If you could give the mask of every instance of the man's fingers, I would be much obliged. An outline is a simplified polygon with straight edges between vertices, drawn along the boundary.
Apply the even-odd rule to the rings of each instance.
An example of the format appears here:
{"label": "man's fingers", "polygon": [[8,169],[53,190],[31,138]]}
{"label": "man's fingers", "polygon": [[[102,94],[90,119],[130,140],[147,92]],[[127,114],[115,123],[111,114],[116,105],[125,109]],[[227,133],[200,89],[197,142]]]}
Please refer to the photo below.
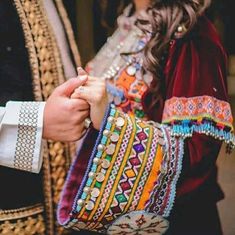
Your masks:
{"label": "man's fingers", "polygon": [[77,116],[78,116],[76,124],[77,122],[78,124],[83,126],[84,128],[85,124],[85,120],[88,116],[89,118],[89,111],[88,110],[84,111],[78,111]]}
{"label": "man's fingers", "polygon": [[70,101],[69,101],[71,106],[75,108],[73,109],[80,111],[85,110],[89,110],[90,107],[88,102],[83,99],[79,99],[79,97],[78,97],[74,99],[70,99]]}
{"label": "man's fingers", "polygon": [[88,78],[87,76],[82,76],[78,78],[72,78],[67,81],[63,84],[56,88],[55,93],[62,96],[70,97],[74,90],[80,86],[81,86],[86,83],[86,82]]}
{"label": "man's fingers", "polygon": [[79,99],[80,98],[78,93],[74,92],[71,96],[70,98],[73,99]]}

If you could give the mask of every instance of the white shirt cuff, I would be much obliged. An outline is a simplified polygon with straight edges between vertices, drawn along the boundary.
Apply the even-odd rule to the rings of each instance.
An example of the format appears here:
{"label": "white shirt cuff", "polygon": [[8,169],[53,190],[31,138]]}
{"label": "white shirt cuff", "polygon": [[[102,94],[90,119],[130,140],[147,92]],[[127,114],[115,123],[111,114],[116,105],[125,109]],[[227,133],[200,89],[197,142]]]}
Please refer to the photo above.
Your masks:
{"label": "white shirt cuff", "polygon": [[4,115],[1,122],[0,131],[0,165],[1,165],[21,170],[37,173],[40,171],[42,163],[42,155],[43,149],[42,142],[43,120],[43,115],[45,103],[43,102],[15,102],[9,101],[6,106]]}

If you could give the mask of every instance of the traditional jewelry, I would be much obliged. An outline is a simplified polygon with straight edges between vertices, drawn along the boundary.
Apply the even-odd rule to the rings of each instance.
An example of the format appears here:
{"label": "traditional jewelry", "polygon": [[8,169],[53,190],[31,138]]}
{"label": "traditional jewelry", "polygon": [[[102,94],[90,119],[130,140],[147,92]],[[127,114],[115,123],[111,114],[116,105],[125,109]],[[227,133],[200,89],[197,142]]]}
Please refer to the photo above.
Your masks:
{"label": "traditional jewelry", "polygon": [[77,91],[83,93],[85,90],[84,86],[81,86],[77,88]]}

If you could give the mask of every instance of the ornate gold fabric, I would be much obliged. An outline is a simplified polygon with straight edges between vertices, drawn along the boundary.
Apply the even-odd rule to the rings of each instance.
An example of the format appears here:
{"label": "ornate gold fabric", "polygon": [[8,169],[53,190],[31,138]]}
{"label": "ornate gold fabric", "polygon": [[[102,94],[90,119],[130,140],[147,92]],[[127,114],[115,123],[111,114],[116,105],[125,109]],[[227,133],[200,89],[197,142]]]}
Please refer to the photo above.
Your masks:
{"label": "ornate gold fabric", "polygon": [[[42,0],[14,0],[15,5],[21,22],[25,38],[26,46],[28,50],[29,57],[32,74],[35,100],[38,101],[42,101],[47,99],[53,91],[55,87],[64,82],[65,78],[62,65],[61,58],[55,37],[48,21]],[[47,235],[57,234],[58,235],[63,233],[63,229],[56,224],[55,219],[55,209],[58,202],[60,193],[65,180],[66,174],[71,161],[70,149],[70,145],[68,144],[57,142],[49,141],[44,147],[44,161],[43,165],[45,205],[45,209],[47,229]],[[72,44],[72,50],[75,54],[74,57],[79,66],[80,61],[80,57],[73,38],[71,26],[66,19],[65,30],[68,30],[67,34]],[[58,1],[60,11],[62,18],[67,16],[62,2]]]}
{"label": "ornate gold fabric", "polygon": [[62,0],[55,0],[56,5],[60,15],[61,15],[61,19],[63,22],[65,27],[69,42],[71,49],[73,53],[75,62],[77,66],[80,66],[81,64],[81,60],[80,56],[76,43],[73,30],[70,22]]}
{"label": "ornate gold fabric", "polygon": [[3,235],[32,235],[34,234],[41,235],[45,234],[46,229],[43,214],[43,205],[34,205],[36,206],[22,208],[15,210],[11,210],[1,211],[0,209],[0,234]]}

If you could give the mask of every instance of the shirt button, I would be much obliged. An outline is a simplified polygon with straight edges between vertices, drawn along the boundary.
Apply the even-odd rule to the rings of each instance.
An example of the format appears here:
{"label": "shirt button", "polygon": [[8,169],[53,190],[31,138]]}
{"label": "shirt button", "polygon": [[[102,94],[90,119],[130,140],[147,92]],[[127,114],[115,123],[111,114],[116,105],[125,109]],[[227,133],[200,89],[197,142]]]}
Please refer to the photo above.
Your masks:
{"label": "shirt button", "polygon": [[83,191],[88,194],[90,193],[91,189],[90,188],[86,186],[87,187],[84,187]]}
{"label": "shirt button", "polygon": [[98,147],[98,151],[103,151],[104,150],[104,146],[101,144],[99,144]]}
{"label": "shirt button", "polygon": [[89,172],[89,178],[93,179],[95,176],[96,175],[95,172],[91,172],[93,171]]}
{"label": "shirt button", "polygon": [[103,133],[104,136],[109,136],[110,132],[109,130],[104,130]]}
{"label": "shirt button", "polygon": [[95,157],[93,160],[93,163],[96,164],[100,164],[101,160],[99,158]]}

